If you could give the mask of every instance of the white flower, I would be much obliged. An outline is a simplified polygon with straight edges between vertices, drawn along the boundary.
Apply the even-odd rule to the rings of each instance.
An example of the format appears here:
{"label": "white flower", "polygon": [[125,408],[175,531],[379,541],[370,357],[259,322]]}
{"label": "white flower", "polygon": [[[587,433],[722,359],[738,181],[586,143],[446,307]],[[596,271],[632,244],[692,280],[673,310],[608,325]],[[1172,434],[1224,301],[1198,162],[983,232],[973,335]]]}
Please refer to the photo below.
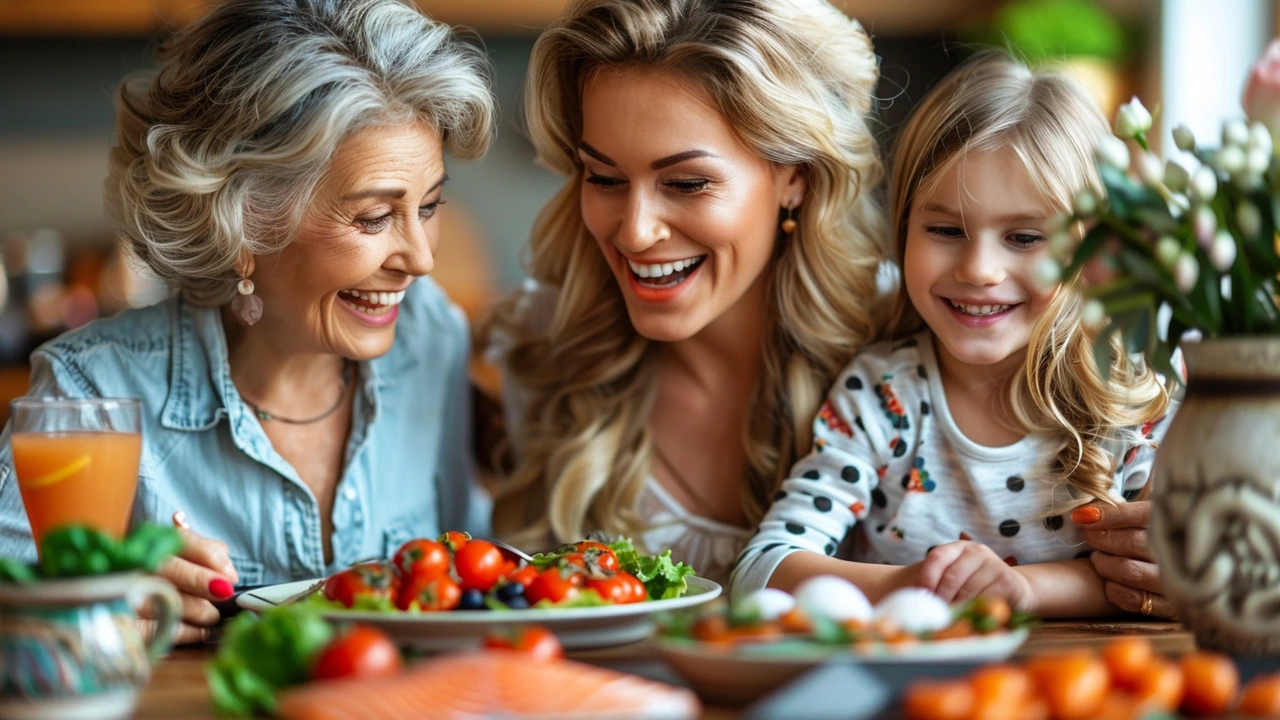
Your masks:
{"label": "white flower", "polygon": [[1105,307],[1102,302],[1096,299],[1090,299],[1083,304],[1081,319],[1085,327],[1092,329],[1097,329],[1101,327],[1105,321],[1106,317]]}
{"label": "white flower", "polygon": [[1075,240],[1069,231],[1062,229],[1054,232],[1050,237],[1049,243],[1050,253],[1055,257],[1069,259],[1074,248],[1075,244]]}
{"label": "white flower", "polygon": [[1249,138],[1249,129],[1242,120],[1236,119],[1225,122],[1222,131],[1222,139],[1224,150],[1226,146],[1237,146],[1242,148],[1247,145]]}
{"label": "white flower", "polygon": [[1193,134],[1189,127],[1184,124],[1180,124],[1173,129],[1172,133],[1175,144],[1179,149],[1185,152],[1193,152],[1195,148],[1195,139]]}
{"label": "white flower", "polygon": [[1262,224],[1262,217],[1259,208],[1252,202],[1248,200],[1242,200],[1237,207],[1236,214],[1236,220],[1241,231],[1246,238],[1252,238],[1257,236],[1261,232]]}
{"label": "white flower", "polygon": [[1186,192],[1190,181],[1190,169],[1186,167],[1178,160],[1171,158],[1165,162],[1163,182],[1171,190],[1175,192]]}
{"label": "white flower", "polygon": [[1198,203],[1208,203],[1215,197],[1217,190],[1217,177],[1212,168],[1202,165],[1192,176],[1189,186],[1190,197]]}
{"label": "white flower", "polygon": [[1228,272],[1234,263],[1237,255],[1237,248],[1233,237],[1225,229],[1217,232],[1208,251],[1208,255],[1211,263],[1219,272]]}
{"label": "white flower", "polygon": [[1179,257],[1182,252],[1181,245],[1176,239],[1170,236],[1163,236],[1158,239],[1154,249],[1154,255],[1158,262],[1165,267],[1171,269],[1174,267]]}
{"label": "white flower", "polygon": [[1059,263],[1052,258],[1046,257],[1040,260],[1032,269],[1033,281],[1041,287],[1045,289],[1052,289],[1060,282],[1061,278],[1062,269]]}
{"label": "white flower", "polygon": [[1129,151],[1125,142],[1119,138],[1108,135],[1101,139],[1095,153],[1099,163],[1121,171],[1127,171],[1130,159]]}
{"label": "white flower", "polygon": [[1176,287],[1181,292],[1186,293],[1191,291],[1195,286],[1199,273],[1199,266],[1193,254],[1184,251],[1177,259],[1172,271]]}
{"label": "white flower", "polygon": [[1247,165],[1247,157],[1243,148],[1235,145],[1228,145],[1221,148],[1217,157],[1217,162],[1219,169],[1226,173],[1234,175],[1244,170]]}
{"label": "white flower", "polygon": [[1175,219],[1181,218],[1191,207],[1191,203],[1187,196],[1179,193],[1170,193],[1167,197],[1166,203],[1171,216]]}
{"label": "white flower", "polygon": [[1163,184],[1164,172],[1164,166],[1159,157],[1152,153],[1148,152],[1143,152],[1138,161],[1137,173],[1139,178],[1148,186],[1154,188],[1158,188]]}
{"label": "white flower", "polygon": [[1260,175],[1266,172],[1270,165],[1271,159],[1271,148],[1253,147],[1246,150],[1246,170],[1251,174],[1255,174]]}
{"label": "white flower", "polygon": [[1199,245],[1207,250],[1213,241],[1217,226],[1216,217],[1212,209],[1204,205],[1196,207],[1191,219],[1192,228]]}
{"label": "white flower", "polygon": [[1247,145],[1249,150],[1259,149],[1270,155],[1273,150],[1273,139],[1266,125],[1261,122],[1253,122],[1249,128],[1249,139]]}
{"label": "white flower", "polygon": [[1114,126],[1116,134],[1121,138],[1130,139],[1134,138],[1150,129],[1152,125],[1152,116],[1135,95],[1130,101],[1119,108],[1115,120]]}
{"label": "white flower", "polygon": [[1086,188],[1080,191],[1075,197],[1074,202],[1074,209],[1076,214],[1082,217],[1087,217],[1091,216],[1097,211],[1098,205],[1097,198],[1090,189]]}

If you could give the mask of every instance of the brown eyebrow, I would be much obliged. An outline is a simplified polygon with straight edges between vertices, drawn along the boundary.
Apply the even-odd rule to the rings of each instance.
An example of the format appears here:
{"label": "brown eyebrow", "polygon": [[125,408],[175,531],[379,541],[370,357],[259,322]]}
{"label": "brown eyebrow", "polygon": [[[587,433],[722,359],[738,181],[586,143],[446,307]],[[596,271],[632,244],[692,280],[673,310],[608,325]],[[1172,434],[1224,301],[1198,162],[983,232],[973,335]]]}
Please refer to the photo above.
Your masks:
{"label": "brown eyebrow", "polygon": [[[402,199],[406,194],[406,188],[372,188],[370,189],[358,191],[347,195],[342,198],[342,202],[348,202],[370,198],[389,199]],[[428,193],[432,192],[441,187],[448,179],[448,175],[443,175],[440,179],[429,188]]]}
{"label": "brown eyebrow", "polygon": [[[1046,215],[1034,213],[1013,213],[1015,214],[1004,215],[994,218],[998,224],[1011,225],[1026,222],[1041,222],[1047,219]],[[932,212],[954,216],[961,216],[961,212],[954,208],[938,203],[931,202],[924,205],[919,210],[923,212]]]}
{"label": "brown eyebrow", "polygon": [[[657,160],[651,163],[651,169],[659,170],[687,160],[708,157],[717,157],[713,152],[700,149],[695,149],[671,155]],[[580,141],[578,146],[580,150],[594,159],[611,167],[617,167],[616,162],[584,141]]]}

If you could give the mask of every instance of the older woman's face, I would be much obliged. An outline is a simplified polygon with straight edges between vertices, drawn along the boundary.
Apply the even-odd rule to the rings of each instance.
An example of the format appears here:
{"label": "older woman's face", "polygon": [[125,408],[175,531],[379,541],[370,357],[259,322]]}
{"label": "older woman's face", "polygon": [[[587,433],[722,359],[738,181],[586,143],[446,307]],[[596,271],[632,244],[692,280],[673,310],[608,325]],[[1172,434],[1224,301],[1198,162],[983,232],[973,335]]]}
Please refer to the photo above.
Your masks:
{"label": "older woman's face", "polygon": [[339,146],[294,239],[277,255],[257,257],[253,279],[264,304],[263,322],[274,332],[284,333],[309,351],[332,353],[360,361],[388,353],[393,341],[399,304],[411,283],[432,270],[439,239],[439,220],[435,217],[445,180],[441,138],[425,124],[368,128],[352,134]]}
{"label": "older woman's face", "polygon": [[765,273],[777,239],[779,208],[804,195],[804,176],[793,166],[777,166],[749,150],[705,93],[679,76],[647,69],[606,69],[594,74],[585,86],[583,97],[583,135],[578,151],[584,169],[580,203],[586,228],[597,241],[623,292],[630,318],[637,331],[650,339],[670,342],[692,337],[733,308]]}

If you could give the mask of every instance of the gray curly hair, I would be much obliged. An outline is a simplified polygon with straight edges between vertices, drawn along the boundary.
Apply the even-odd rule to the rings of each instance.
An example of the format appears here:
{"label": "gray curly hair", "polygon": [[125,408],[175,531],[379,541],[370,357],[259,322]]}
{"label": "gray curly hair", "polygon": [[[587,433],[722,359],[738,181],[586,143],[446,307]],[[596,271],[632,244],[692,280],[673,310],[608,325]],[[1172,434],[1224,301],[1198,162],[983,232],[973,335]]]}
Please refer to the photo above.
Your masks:
{"label": "gray curly hair", "polygon": [[290,241],[338,144],[355,130],[372,125],[423,122],[439,131],[450,154],[467,160],[484,154],[494,133],[496,108],[489,81],[490,67],[482,51],[455,38],[450,29],[398,0],[229,0],[161,44],[157,51],[159,70],[127,77],[117,94],[117,132],[105,191],[108,216],[134,256],[193,303],[210,306],[224,305],[234,295],[235,265],[242,252],[275,253]]}

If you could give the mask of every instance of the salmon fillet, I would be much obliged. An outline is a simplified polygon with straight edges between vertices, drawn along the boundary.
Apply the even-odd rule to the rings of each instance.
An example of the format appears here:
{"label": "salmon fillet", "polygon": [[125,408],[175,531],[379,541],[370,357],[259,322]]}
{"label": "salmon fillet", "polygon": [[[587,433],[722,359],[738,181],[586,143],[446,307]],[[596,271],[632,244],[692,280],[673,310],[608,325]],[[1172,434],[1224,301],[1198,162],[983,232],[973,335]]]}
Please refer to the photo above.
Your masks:
{"label": "salmon fillet", "polygon": [[318,682],[279,694],[279,716],[288,720],[491,720],[499,718],[526,719],[678,719],[698,717],[701,707],[693,692],[618,672],[568,660],[539,662],[520,652],[495,650],[441,657],[415,666],[395,678],[359,679]]}

